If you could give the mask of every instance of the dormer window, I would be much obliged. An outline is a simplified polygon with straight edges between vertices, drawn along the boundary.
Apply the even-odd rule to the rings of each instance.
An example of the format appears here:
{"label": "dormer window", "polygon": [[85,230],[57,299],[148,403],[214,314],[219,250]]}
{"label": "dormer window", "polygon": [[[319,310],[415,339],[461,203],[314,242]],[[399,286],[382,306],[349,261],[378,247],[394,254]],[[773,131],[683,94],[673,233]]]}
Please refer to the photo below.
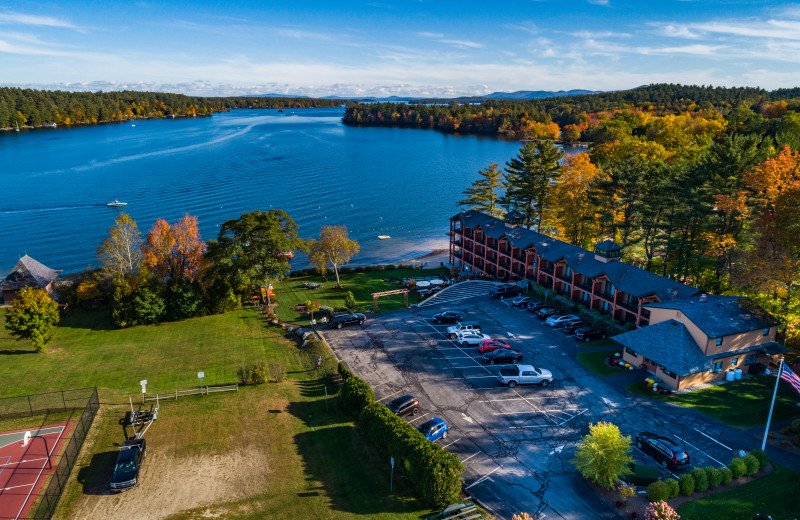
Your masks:
{"label": "dormer window", "polygon": [[770,330],[769,328],[765,328],[763,331],[763,336],[768,336],[769,334],[769,330]]}

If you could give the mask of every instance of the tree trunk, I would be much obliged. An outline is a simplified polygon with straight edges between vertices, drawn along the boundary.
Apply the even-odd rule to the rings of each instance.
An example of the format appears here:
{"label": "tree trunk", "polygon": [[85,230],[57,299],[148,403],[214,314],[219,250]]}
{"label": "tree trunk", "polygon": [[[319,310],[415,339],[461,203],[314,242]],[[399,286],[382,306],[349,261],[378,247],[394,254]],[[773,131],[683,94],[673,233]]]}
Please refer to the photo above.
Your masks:
{"label": "tree trunk", "polygon": [[332,262],[332,264],[334,268],[334,270],[337,282],[337,287],[341,287],[341,285],[339,275],[338,268],[337,264]]}

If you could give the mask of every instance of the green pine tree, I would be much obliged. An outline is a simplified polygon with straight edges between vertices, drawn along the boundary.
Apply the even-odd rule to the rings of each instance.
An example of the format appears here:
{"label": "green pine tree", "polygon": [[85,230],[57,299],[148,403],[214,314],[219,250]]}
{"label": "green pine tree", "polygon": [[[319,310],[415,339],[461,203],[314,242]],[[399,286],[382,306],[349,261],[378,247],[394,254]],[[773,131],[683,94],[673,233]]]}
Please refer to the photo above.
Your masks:
{"label": "green pine tree", "polygon": [[541,230],[542,216],[547,205],[551,186],[561,175],[561,162],[565,153],[550,140],[543,140],[535,142],[527,142],[520,150],[517,156],[506,162],[506,177],[507,191],[513,205],[525,214],[525,222],[528,228],[536,221],[536,231]]}
{"label": "green pine tree", "polygon": [[458,202],[459,206],[483,212],[495,216],[501,216],[503,212],[500,202],[501,196],[499,192],[505,190],[505,186],[502,175],[502,171],[498,169],[498,164],[493,162],[487,167],[479,171],[480,179],[472,183],[471,187],[464,191],[465,199]]}

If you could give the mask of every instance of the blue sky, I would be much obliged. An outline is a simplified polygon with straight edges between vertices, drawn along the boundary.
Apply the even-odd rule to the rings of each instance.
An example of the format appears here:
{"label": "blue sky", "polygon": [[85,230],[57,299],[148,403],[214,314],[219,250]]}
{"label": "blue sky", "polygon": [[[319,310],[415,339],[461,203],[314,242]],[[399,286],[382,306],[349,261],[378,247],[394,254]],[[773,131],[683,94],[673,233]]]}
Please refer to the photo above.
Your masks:
{"label": "blue sky", "polygon": [[422,0],[354,2],[308,1],[157,1],[127,2],[88,0],[0,2],[0,84],[39,88],[163,90],[198,95],[230,95],[260,93],[357,96],[379,95],[453,96],[517,90],[613,90],[660,82],[733,86],[758,86],[769,89],[800,86],[800,4],[743,0],[715,1],[540,0],[483,2]]}

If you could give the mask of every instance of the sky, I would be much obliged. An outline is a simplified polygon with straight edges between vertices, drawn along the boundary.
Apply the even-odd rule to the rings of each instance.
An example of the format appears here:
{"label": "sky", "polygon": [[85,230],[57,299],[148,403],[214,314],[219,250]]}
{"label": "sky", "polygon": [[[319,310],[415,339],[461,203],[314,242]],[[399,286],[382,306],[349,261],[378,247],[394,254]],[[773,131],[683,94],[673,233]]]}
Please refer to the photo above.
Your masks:
{"label": "sky", "polygon": [[176,92],[194,95],[281,94],[315,96],[391,96],[450,97],[525,90],[623,90],[654,82],[727,86],[756,86],[769,89],[800,86],[800,3],[740,0],[599,0],[451,1],[447,0],[305,1],[162,1],[64,0],[58,1],[0,0],[0,85],[45,89],[106,91],[127,89]]}

